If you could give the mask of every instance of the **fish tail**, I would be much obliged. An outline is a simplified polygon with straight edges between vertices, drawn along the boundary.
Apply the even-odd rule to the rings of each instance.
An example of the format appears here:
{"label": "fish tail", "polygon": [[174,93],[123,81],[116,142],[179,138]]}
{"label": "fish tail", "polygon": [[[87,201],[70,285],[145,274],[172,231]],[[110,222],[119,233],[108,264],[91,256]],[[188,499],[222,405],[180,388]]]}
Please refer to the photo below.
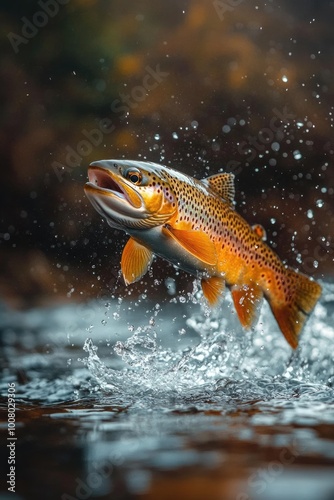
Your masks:
{"label": "fish tail", "polygon": [[296,272],[288,267],[286,278],[283,283],[284,295],[284,300],[275,301],[275,296],[269,298],[270,307],[281,330],[291,347],[295,349],[298,345],[299,335],[303,327],[305,322],[315,306],[321,294],[322,289],[320,285],[303,274]]}

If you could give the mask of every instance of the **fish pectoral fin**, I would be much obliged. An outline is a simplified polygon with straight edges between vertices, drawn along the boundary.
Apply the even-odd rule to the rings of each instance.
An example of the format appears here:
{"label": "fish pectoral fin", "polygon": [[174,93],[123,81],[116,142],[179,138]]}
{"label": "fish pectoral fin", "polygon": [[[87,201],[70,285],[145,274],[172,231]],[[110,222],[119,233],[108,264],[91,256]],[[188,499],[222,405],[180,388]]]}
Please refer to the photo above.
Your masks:
{"label": "fish pectoral fin", "polygon": [[207,177],[201,181],[208,186],[217,194],[221,197],[229,204],[232,206],[234,205],[235,193],[234,178],[234,174],[230,173],[220,173]]}
{"label": "fish pectoral fin", "polygon": [[217,259],[216,252],[214,244],[210,238],[207,234],[201,231],[183,230],[175,229],[170,226],[166,226],[163,228],[163,232],[166,236],[170,236],[174,239],[188,252],[200,260],[209,265],[214,265],[217,263]]}
{"label": "fish pectoral fin", "polygon": [[234,286],[231,291],[232,296],[235,308],[240,322],[244,328],[249,328],[256,322],[259,310],[262,303],[263,297],[263,293],[259,286],[252,284],[241,286]]}
{"label": "fish pectoral fin", "polygon": [[267,239],[267,235],[265,230],[262,225],[258,224],[256,224],[252,226],[252,230],[264,241],[268,240]]}
{"label": "fish pectoral fin", "polygon": [[204,277],[201,281],[202,290],[204,295],[208,302],[210,306],[215,306],[218,302],[224,291],[225,287],[225,282],[224,278],[220,277],[212,277],[205,279]]}
{"label": "fish pectoral fin", "polygon": [[147,271],[152,261],[153,255],[152,251],[142,245],[132,238],[130,238],[126,244],[123,250],[121,261],[121,267],[124,280],[127,285],[132,283],[140,279]]}

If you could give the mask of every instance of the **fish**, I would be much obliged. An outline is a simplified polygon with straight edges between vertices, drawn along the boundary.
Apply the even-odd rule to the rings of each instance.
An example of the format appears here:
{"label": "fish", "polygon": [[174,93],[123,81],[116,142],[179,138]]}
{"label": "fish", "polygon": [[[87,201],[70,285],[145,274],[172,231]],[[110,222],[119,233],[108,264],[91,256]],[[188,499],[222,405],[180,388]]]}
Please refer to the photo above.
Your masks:
{"label": "fish", "polygon": [[307,276],[284,264],[273,250],[266,243],[266,231],[260,224],[251,226],[235,209],[235,195],[234,174],[224,172],[215,174],[200,180],[172,168],[150,162],[111,159],[95,161],[88,167],[88,181],[84,187],[86,195],[93,206],[112,228],[123,230],[130,236],[123,250],[121,258],[121,270],[126,286],[141,279],[149,269],[154,256],[160,257],[199,279],[204,296],[211,307],[217,307],[226,288],[230,290],[237,315],[242,326],[246,329],[252,328],[257,320],[263,299],[267,300],[280,329],[290,346],[294,349],[298,346],[299,337],[305,323],[315,306],[322,292],[321,285]]}

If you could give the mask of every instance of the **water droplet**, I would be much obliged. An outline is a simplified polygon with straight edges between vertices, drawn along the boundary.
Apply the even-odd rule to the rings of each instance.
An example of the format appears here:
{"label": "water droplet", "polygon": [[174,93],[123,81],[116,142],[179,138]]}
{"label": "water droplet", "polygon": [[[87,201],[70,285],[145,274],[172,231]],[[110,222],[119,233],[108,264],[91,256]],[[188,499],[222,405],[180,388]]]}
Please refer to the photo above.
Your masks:
{"label": "water droplet", "polygon": [[170,295],[174,295],[176,292],[176,284],[174,279],[169,277],[165,279],[165,284],[167,288],[168,294]]}
{"label": "water droplet", "polygon": [[280,148],[280,144],[277,142],[273,142],[271,145],[271,149],[276,152],[279,151]]}
{"label": "water droplet", "polygon": [[229,119],[228,117],[227,124],[231,126],[231,127],[236,125],[237,121],[234,117],[230,117]]}
{"label": "water droplet", "polygon": [[296,160],[300,160],[302,157],[302,155],[299,150],[295,150],[294,152],[293,150],[293,155]]}

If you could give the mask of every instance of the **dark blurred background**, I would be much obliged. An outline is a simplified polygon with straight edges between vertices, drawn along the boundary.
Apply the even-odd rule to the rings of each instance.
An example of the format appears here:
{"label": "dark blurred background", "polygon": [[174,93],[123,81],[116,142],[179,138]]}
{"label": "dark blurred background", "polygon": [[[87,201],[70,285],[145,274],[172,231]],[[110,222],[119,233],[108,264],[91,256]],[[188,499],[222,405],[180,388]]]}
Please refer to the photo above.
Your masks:
{"label": "dark blurred background", "polygon": [[[108,228],[86,200],[83,190],[88,165],[91,161],[104,158],[144,159],[166,164],[199,178],[216,173],[221,167],[236,174],[237,209],[251,224],[260,222],[266,229],[270,243],[287,263],[316,278],[331,279],[334,274],[334,173],[333,169],[334,147],[333,127],[334,111],[334,2],[325,0],[207,1],[203,0],[137,1],[111,0],[17,0],[1,6],[2,37],[1,42],[2,59],[0,71],[1,112],[1,163],[0,292],[2,300],[13,307],[26,307],[53,302],[127,293],[118,275],[121,250],[126,240],[126,234]],[[166,294],[163,277],[176,277],[178,290],[187,289],[192,278],[156,261],[153,274],[134,287],[133,293],[149,289],[149,293]]]}

